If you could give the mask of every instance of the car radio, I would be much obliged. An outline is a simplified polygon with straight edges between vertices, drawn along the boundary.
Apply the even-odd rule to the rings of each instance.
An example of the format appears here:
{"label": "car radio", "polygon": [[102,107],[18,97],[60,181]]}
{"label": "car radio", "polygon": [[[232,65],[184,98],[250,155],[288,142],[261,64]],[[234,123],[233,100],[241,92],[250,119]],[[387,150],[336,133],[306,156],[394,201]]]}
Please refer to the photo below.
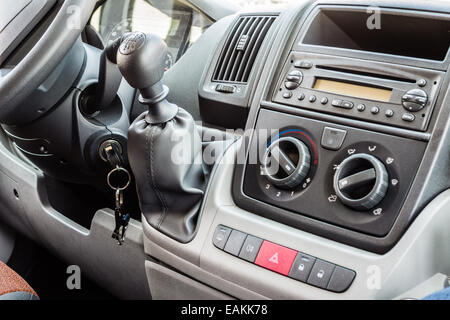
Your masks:
{"label": "car radio", "polygon": [[292,106],[378,123],[417,130],[426,131],[439,90],[443,73],[439,71],[407,66],[349,58],[299,52],[293,51],[287,60],[280,75],[272,101]]}

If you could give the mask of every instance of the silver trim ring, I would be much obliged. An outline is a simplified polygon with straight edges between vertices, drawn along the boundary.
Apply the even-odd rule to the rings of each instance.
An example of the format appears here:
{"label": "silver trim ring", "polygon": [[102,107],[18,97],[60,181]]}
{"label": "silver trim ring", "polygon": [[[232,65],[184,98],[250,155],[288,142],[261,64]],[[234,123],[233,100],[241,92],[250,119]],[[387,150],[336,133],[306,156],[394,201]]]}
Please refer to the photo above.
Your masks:
{"label": "silver trim ring", "polygon": [[[124,168],[117,166],[117,167],[113,169],[108,173],[107,178],[107,183],[111,189],[116,190],[125,190],[129,185],[131,181],[131,176],[128,170]],[[110,181],[111,175],[115,172],[124,172],[127,174],[128,178],[128,180],[126,184],[122,187],[113,187]]]}

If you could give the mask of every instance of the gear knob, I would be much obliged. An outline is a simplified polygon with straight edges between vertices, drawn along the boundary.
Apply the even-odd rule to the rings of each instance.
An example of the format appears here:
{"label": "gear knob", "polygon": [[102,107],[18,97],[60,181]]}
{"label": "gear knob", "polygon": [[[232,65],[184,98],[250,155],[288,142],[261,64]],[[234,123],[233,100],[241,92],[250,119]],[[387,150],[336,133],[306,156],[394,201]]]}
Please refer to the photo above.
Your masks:
{"label": "gear knob", "polygon": [[140,91],[139,102],[148,106],[148,113],[146,117],[146,122],[154,124],[167,122],[175,117],[178,111],[178,107],[170,103],[165,99],[168,95],[169,89],[161,83],[164,73],[165,62],[168,50],[165,42],[159,36],[152,34],[147,34],[140,32],[132,32],[124,35],[117,43],[120,43],[119,48],[114,49],[114,45],[110,45],[116,53],[116,61],[119,69],[122,75],[130,85]]}
{"label": "gear knob", "polygon": [[168,50],[165,42],[159,36],[152,34],[147,34],[140,32],[133,32],[124,35],[117,53],[117,64],[119,69],[123,76],[131,86],[140,90],[141,94],[144,99],[152,99],[162,94],[164,90],[161,81],[164,74],[164,68]]}

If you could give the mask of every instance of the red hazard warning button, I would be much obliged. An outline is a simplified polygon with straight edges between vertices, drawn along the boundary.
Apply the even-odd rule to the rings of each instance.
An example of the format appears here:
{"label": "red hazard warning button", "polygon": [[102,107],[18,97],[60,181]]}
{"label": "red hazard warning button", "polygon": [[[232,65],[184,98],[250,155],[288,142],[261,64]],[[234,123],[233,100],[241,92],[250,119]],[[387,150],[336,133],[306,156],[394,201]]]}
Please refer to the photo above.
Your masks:
{"label": "red hazard warning button", "polygon": [[264,241],[260,249],[256,259],[255,264],[268,269],[287,276],[288,275],[294,260],[297,254],[297,251],[288,248],[266,241]]}

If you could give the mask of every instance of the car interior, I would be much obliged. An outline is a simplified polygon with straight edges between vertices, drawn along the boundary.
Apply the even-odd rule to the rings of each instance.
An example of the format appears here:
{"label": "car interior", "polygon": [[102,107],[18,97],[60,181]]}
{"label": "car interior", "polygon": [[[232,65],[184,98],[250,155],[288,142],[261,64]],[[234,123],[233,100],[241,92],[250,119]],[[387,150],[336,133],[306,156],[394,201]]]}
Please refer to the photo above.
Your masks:
{"label": "car interior", "polygon": [[450,299],[450,69],[450,1],[435,0],[254,0],[250,1],[190,0],[1,0],[0,9],[0,300],[395,300]]}

